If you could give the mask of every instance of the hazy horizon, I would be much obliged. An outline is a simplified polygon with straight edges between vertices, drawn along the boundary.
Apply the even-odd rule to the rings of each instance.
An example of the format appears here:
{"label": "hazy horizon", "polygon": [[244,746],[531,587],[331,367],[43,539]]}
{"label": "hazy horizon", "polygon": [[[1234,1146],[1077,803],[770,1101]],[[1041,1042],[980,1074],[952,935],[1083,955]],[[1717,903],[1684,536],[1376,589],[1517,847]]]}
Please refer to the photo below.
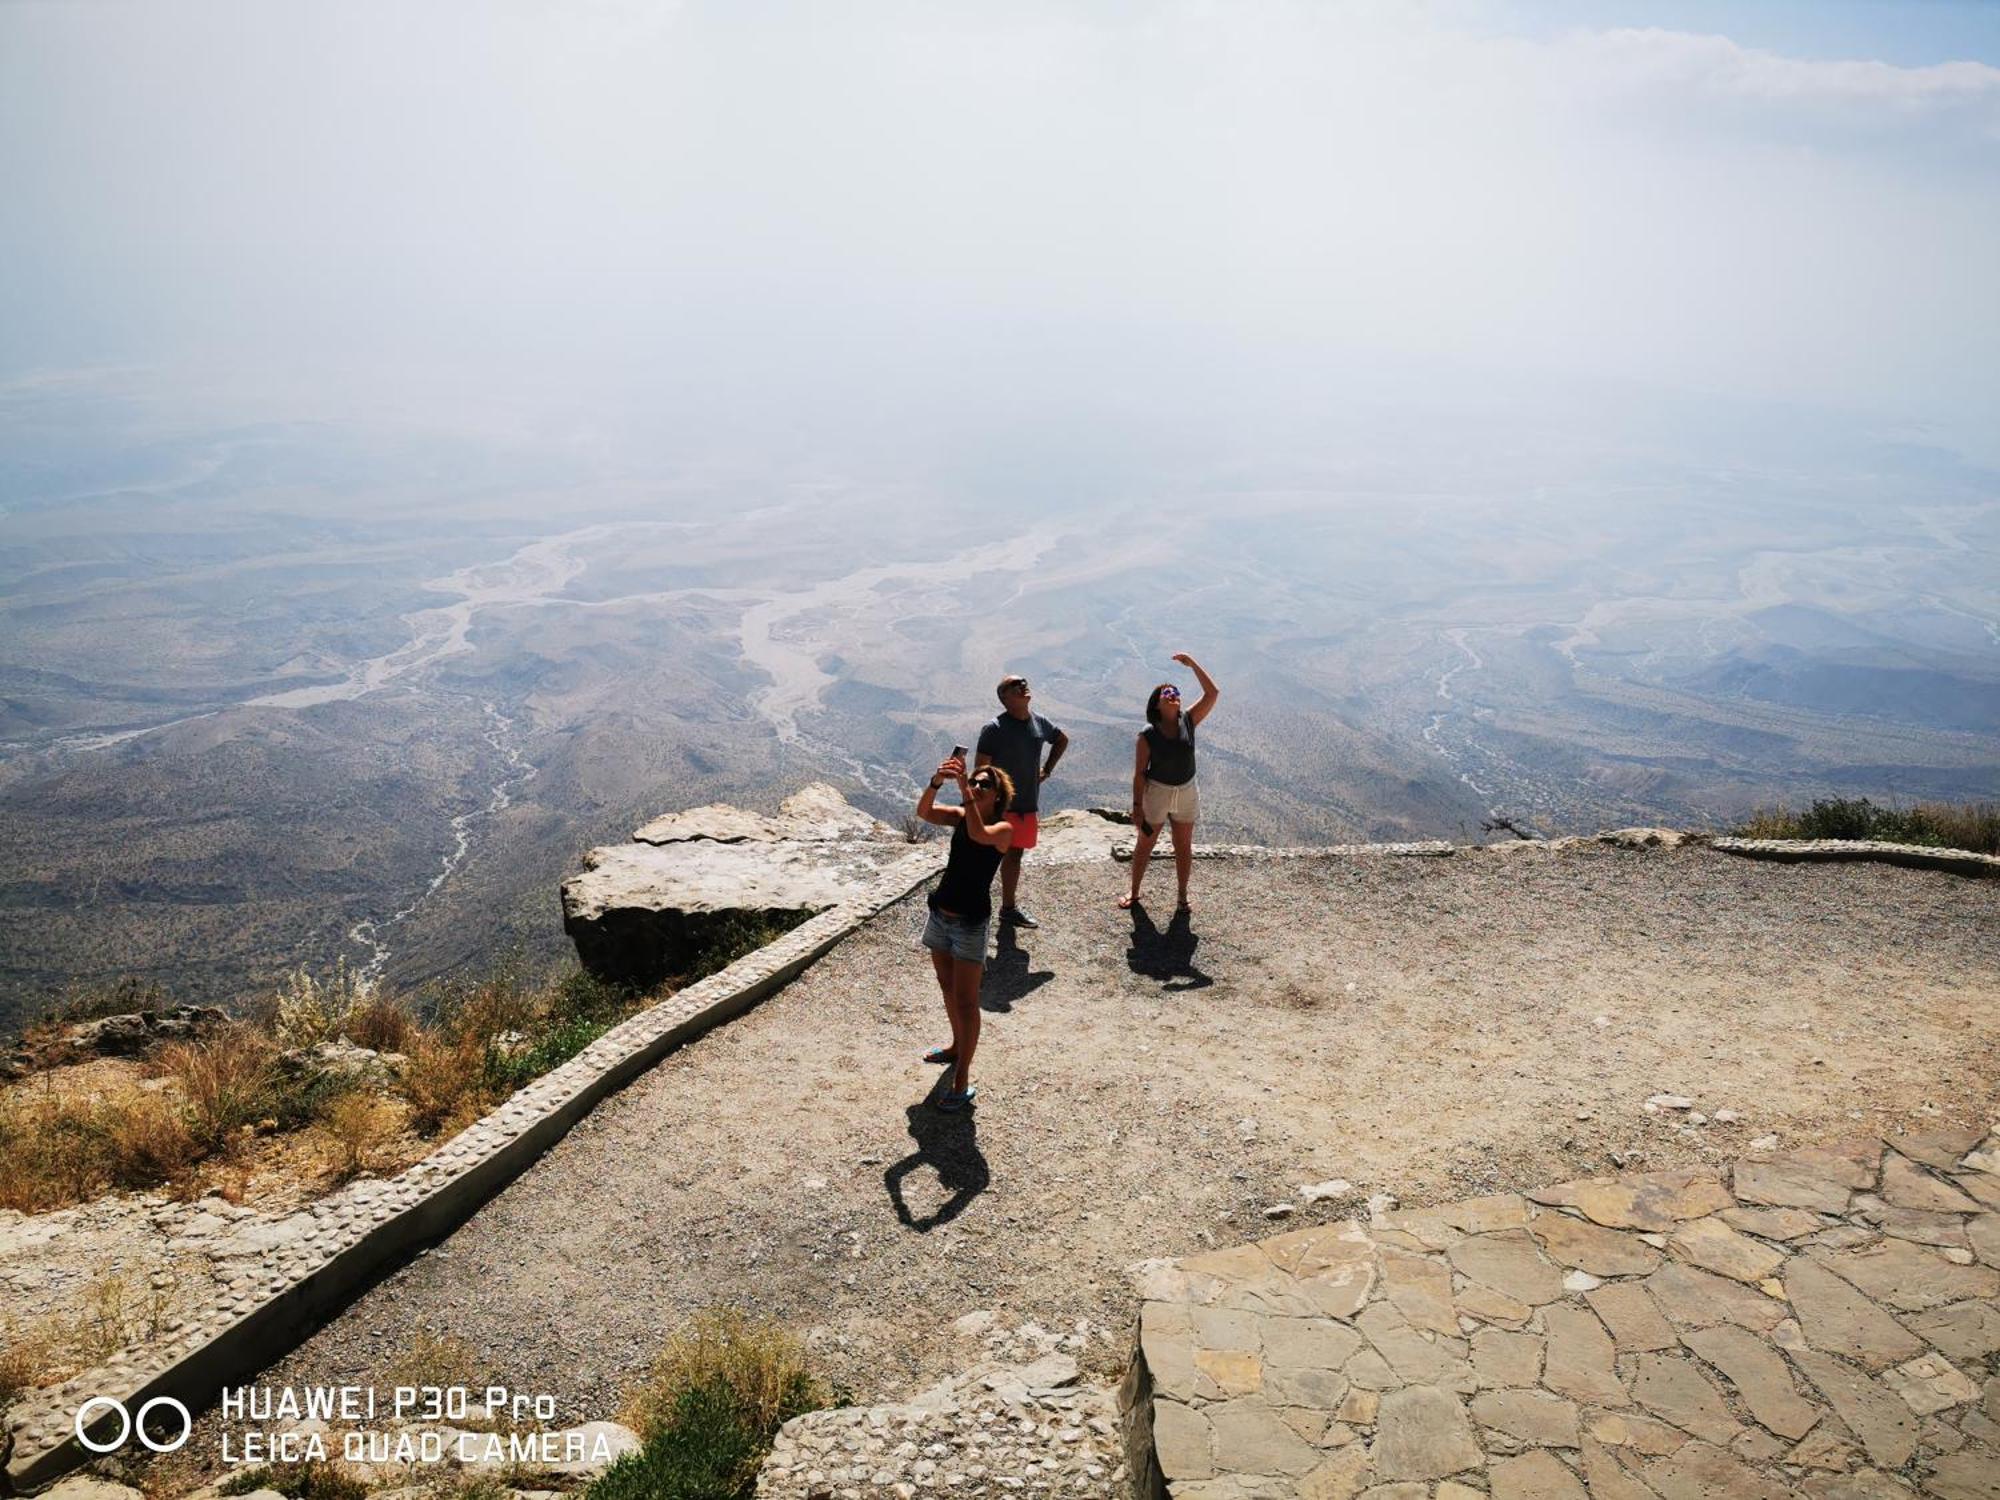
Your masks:
{"label": "hazy horizon", "polygon": [[2000,460],[2000,12],[1976,4],[1331,4],[865,5],[164,3],[127,7],[19,1],[0,9],[0,174],[11,208],[0,234],[0,371],[15,379],[139,365],[165,383],[226,381],[307,417],[358,404],[479,411],[546,430],[645,435],[662,427],[838,456],[900,424],[917,450],[932,430],[1020,432],[1156,412],[1184,432],[1325,392],[1390,383],[1611,382],[1682,394],[1825,408]]}

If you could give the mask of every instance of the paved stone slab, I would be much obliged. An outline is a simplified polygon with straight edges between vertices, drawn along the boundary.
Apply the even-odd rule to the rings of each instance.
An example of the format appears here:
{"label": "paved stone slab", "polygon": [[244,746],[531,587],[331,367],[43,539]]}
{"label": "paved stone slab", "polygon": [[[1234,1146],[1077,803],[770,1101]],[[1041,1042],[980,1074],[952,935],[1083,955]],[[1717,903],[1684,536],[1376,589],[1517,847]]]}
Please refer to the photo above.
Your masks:
{"label": "paved stone slab", "polygon": [[1472,1398],[1470,1409],[1473,1421],[1482,1427],[1496,1429],[1524,1443],[1538,1446],[1576,1448],[1579,1444],[1579,1415],[1576,1403],[1537,1391],[1507,1389],[1484,1391]]}
{"label": "paved stone slab", "polygon": [[1771,1240],[1788,1241],[1813,1233],[1825,1227],[1827,1222],[1822,1216],[1803,1209],[1779,1208],[1751,1208],[1732,1206],[1721,1211],[1720,1217],[1734,1228]]}
{"label": "paved stone slab", "polygon": [[1528,1230],[1545,1254],[1559,1265],[1578,1268],[1598,1277],[1644,1275],[1657,1268],[1663,1258],[1659,1252],[1632,1233],[1599,1226],[1566,1213],[1539,1208],[1530,1214]]}
{"label": "paved stone slab", "polygon": [[1689,1348],[1728,1378],[1756,1420],[1777,1435],[1794,1440],[1802,1438],[1820,1418],[1820,1410],[1799,1396],[1784,1360],[1769,1343],[1731,1324],[1690,1333],[1685,1340]]}
{"label": "paved stone slab", "polygon": [[1585,1179],[1528,1192],[1525,1196],[1542,1205],[1574,1207],[1597,1224],[1612,1228],[1669,1232],[1680,1219],[1699,1217],[1727,1208],[1734,1201],[1718,1176],[1703,1171],[1677,1171]]}
{"label": "paved stone slab", "polygon": [[1471,1340],[1471,1361],[1483,1384],[1490,1386],[1533,1386],[1540,1383],[1544,1340],[1539,1336],[1490,1328],[1476,1331]]}
{"label": "paved stone slab", "polygon": [[1463,1315],[1509,1328],[1522,1328],[1532,1318],[1534,1307],[1493,1289],[1467,1279],[1454,1290],[1454,1306]]}
{"label": "paved stone slab", "polygon": [[1871,1370],[1883,1368],[1922,1353],[1922,1340],[1842,1278],[1808,1257],[1798,1256],[1788,1263],[1781,1280],[1807,1343],[1815,1349],[1857,1360]]}
{"label": "paved stone slab", "polygon": [[1978,1400],[1980,1396],[1980,1387],[1944,1358],[1933,1353],[1882,1372],[1882,1382],[1902,1397],[1918,1416],[1927,1416]]}
{"label": "paved stone slab", "polygon": [[1920,1210],[1969,1213],[1978,1211],[1979,1203],[1954,1184],[1925,1170],[1897,1153],[1891,1152],[1884,1159],[1879,1193],[1884,1200],[1899,1207]]}
{"label": "paved stone slab", "polygon": [[1664,1315],[1678,1328],[1703,1327],[1731,1321],[1759,1333],[1768,1332],[1787,1315],[1785,1306],[1762,1292],[1679,1262],[1669,1262],[1642,1283]]}
{"label": "paved stone slab", "polygon": [[1966,1225],[1967,1242],[1977,1258],[1989,1266],[2000,1268],[2000,1213],[1983,1213],[1969,1220]]}
{"label": "paved stone slab", "polygon": [[2000,1272],[1986,1266],[1957,1266],[1930,1248],[1894,1238],[1826,1258],[1826,1265],[1877,1302],[1903,1311],[1916,1311],[1970,1298],[1992,1298],[2000,1294]]}
{"label": "paved stone slab", "polygon": [[1453,1305],[1451,1268],[1443,1261],[1409,1254],[1385,1253],[1379,1259],[1386,1295],[1413,1326],[1448,1336],[1459,1335],[1458,1315]]}
{"label": "paved stone slab", "polygon": [[1738,1162],[1731,1175],[1736,1199],[1744,1203],[1811,1209],[1833,1213],[1845,1213],[1852,1189],[1874,1188],[1882,1147],[1879,1141],[1800,1150],[1767,1159],[1746,1159]]}
{"label": "paved stone slab", "polygon": [[1941,1248],[1969,1251],[1970,1244],[1967,1232],[1967,1216],[1961,1213],[1913,1209],[1894,1205],[1872,1195],[1857,1194],[1854,1201],[1854,1211],[1861,1221],[1892,1237]]}
{"label": "paved stone slab", "polygon": [[1558,1300],[1564,1294],[1561,1272],[1541,1254],[1533,1239],[1524,1231],[1512,1230],[1466,1237],[1451,1247],[1449,1254],[1452,1265],[1471,1280],[1511,1298],[1534,1306]]}
{"label": "paved stone slab", "polygon": [[1618,1352],[1628,1353],[1675,1348],[1678,1344],[1678,1337],[1643,1284],[1630,1282],[1616,1282],[1591,1290],[1584,1297],[1609,1330]]}
{"label": "paved stone slab", "polygon": [[1688,1360],[1665,1355],[1638,1355],[1632,1385],[1633,1398],[1659,1418],[1684,1432],[1719,1445],[1725,1445],[1741,1431],[1720,1392],[1701,1370]]}
{"label": "paved stone slab", "polygon": [[1585,1490],[1575,1474],[1552,1454],[1539,1450],[1497,1462],[1491,1472],[1491,1500],[1586,1500]]}
{"label": "paved stone slab", "polygon": [[1977,1127],[1954,1130],[1898,1133],[1887,1136],[1887,1143],[1899,1153],[1913,1161],[1941,1170],[1950,1170],[1958,1166],[1963,1157],[1978,1146],[1985,1132]]}
{"label": "paved stone slab", "polygon": [[1466,1357],[1469,1351],[1462,1340],[1430,1337],[1413,1328],[1392,1304],[1382,1300],[1365,1309],[1356,1320],[1370,1343],[1402,1381],[1421,1384],[1433,1384],[1468,1393],[1477,1388],[1479,1381]]}
{"label": "paved stone slab", "polygon": [[[1317,1226],[1150,1272],[1144,1284],[1181,1300],[1143,1304],[1140,1344],[1169,1415],[1158,1465],[1175,1500],[1475,1500],[1544,1493],[1574,1500],[1858,1500],[1881,1494],[1939,1500],[1938,1474],[1970,1496],[1980,1467],[1945,1462],[2000,1451],[2000,1270],[1980,1256],[2000,1251],[2000,1214],[1911,1205],[1944,1200],[1932,1168],[1860,1143],[1790,1154],[1791,1185],[1809,1174],[1840,1213],[1786,1203],[1716,1201],[1719,1179],[1699,1173],[1652,1174],[1645,1181],[1591,1179],[1533,1193],[1379,1216],[1368,1226]],[[1316,1275],[1338,1288],[1334,1312],[1323,1311],[1304,1290]],[[1962,1240],[1937,1247],[1901,1234]]]}
{"label": "paved stone slab", "polygon": [[1259,1475],[1302,1475],[1316,1467],[1321,1458],[1313,1446],[1300,1438],[1272,1407],[1259,1397],[1242,1397],[1210,1407],[1205,1411],[1213,1433],[1215,1466],[1223,1473]]}
{"label": "paved stone slab", "polygon": [[1704,1442],[1689,1443],[1672,1455],[1649,1463],[1645,1470],[1646,1485],[1663,1500],[1794,1500],[1794,1492],[1785,1481],[1761,1474],[1731,1453]]}
{"label": "paved stone slab", "polygon": [[1990,1302],[1970,1301],[1906,1315],[1907,1327],[1952,1358],[1960,1360],[1978,1360],[2000,1351],[2000,1310]]}
{"label": "paved stone slab", "polygon": [[1474,1438],[1466,1411],[1455,1394],[1430,1386],[1408,1386],[1385,1394],[1378,1417],[1377,1437],[1369,1452],[1375,1474],[1387,1480],[1419,1480],[1438,1479],[1483,1465],[1485,1456]]}
{"label": "paved stone slab", "polygon": [[1824,1397],[1831,1403],[1839,1417],[1863,1444],[1872,1463],[1891,1469],[1901,1468],[1915,1452],[1918,1420],[1905,1402],[1852,1365],[1812,1350],[1791,1350],[1789,1356]]}
{"label": "paved stone slab", "polygon": [[1679,1223],[1670,1237],[1670,1248],[1675,1255],[1700,1267],[1745,1283],[1756,1284],[1768,1278],[1786,1259],[1785,1252],[1740,1232],[1718,1217],[1708,1217]]}
{"label": "paved stone slab", "polygon": [[1981,1445],[1948,1455],[1937,1460],[1924,1480],[1924,1491],[1938,1500],[2000,1500],[2000,1451]]}
{"label": "paved stone slab", "polygon": [[1986,1207],[2000,1209],[2000,1177],[1974,1171],[1963,1171],[1950,1174],[1952,1181]]}
{"label": "paved stone slab", "polygon": [[1623,1407],[1630,1399],[1616,1373],[1614,1345],[1610,1336],[1589,1308],[1568,1303],[1549,1306],[1542,1314],[1547,1338],[1543,1384],[1564,1396],[1605,1407]]}

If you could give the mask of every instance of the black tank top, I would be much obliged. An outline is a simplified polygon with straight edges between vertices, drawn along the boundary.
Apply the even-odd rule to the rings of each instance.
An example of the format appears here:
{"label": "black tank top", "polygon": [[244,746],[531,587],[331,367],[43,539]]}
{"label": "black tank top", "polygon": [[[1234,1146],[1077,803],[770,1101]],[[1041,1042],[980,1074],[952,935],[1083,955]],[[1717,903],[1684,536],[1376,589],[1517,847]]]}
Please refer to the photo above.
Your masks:
{"label": "black tank top", "polygon": [[1169,738],[1158,726],[1149,726],[1143,733],[1150,750],[1146,779],[1168,786],[1184,785],[1194,779],[1196,766],[1193,722],[1184,713],[1180,720],[1181,735]]}
{"label": "black tank top", "polygon": [[1002,858],[1002,851],[996,847],[974,841],[961,821],[952,833],[946,868],[940,884],[928,899],[928,906],[973,921],[984,921],[991,913],[991,885]]}

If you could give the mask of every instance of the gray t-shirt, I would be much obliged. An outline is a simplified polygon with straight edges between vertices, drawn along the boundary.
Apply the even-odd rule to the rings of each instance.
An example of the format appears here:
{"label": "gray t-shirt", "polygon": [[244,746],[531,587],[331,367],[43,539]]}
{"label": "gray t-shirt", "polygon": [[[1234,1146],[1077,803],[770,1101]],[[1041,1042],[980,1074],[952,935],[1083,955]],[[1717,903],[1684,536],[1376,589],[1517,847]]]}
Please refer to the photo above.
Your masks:
{"label": "gray t-shirt", "polygon": [[1007,810],[1022,813],[1038,812],[1040,773],[1047,747],[1058,739],[1061,732],[1039,713],[1022,720],[1004,712],[980,729],[975,753],[988,756],[1013,782],[1015,795]]}

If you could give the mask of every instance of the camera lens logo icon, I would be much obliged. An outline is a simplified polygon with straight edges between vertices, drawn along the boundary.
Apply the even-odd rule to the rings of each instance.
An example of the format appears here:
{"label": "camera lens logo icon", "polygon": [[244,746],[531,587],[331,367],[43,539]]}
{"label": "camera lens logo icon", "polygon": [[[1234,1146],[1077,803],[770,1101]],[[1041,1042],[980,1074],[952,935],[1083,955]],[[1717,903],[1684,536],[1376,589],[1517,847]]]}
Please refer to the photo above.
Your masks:
{"label": "camera lens logo icon", "polygon": [[[78,1408],[73,1425],[77,1441],[90,1452],[101,1454],[110,1453],[122,1447],[135,1434],[144,1447],[156,1453],[171,1453],[183,1446],[191,1436],[192,1418],[189,1408],[177,1399],[166,1396],[155,1396],[140,1406],[136,1416],[117,1398],[100,1395],[90,1398]],[[146,1430],[150,1415],[160,1408],[166,1408],[178,1414],[182,1424],[180,1435],[169,1442],[158,1441]],[[116,1411],[122,1421],[116,1438],[106,1444],[95,1441],[86,1433],[94,1414],[101,1411]]]}

